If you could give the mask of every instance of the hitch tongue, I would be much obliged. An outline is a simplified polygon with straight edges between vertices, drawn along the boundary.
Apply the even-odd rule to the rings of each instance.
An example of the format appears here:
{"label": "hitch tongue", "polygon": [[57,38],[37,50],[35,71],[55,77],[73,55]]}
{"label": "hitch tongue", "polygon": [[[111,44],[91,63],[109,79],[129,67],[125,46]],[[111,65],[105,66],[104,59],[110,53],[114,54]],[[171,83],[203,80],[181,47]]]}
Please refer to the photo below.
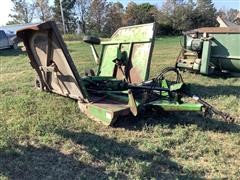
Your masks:
{"label": "hitch tongue", "polygon": [[225,121],[229,123],[233,123],[235,120],[235,118],[231,117],[230,114],[217,110],[217,109],[205,101],[203,100],[199,97],[195,95],[192,95],[192,98],[196,101],[203,105],[206,108],[205,113],[204,115],[206,116],[212,113],[213,113],[222,117]]}

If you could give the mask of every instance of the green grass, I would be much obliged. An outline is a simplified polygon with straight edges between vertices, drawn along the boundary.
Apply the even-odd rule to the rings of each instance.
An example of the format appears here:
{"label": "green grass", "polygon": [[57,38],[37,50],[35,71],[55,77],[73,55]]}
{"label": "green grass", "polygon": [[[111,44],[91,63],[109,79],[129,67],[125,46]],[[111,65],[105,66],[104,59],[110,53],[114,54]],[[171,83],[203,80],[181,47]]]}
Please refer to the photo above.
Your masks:
{"label": "green grass", "polygon": [[[30,66],[26,54],[9,50],[0,51],[0,179],[90,179],[121,178],[126,179],[165,178],[223,178],[238,179],[240,175],[240,122],[231,125],[224,122],[217,116],[210,119],[204,119],[199,113],[161,113],[142,117],[138,119],[125,119],[115,128],[105,126],[91,120],[81,113],[75,101],[54,94],[37,91],[34,87],[34,72]],[[239,90],[240,82],[239,78],[211,78],[195,74],[183,73],[184,82],[190,83],[193,91],[221,110],[229,112],[235,117],[239,117],[240,111]],[[171,37],[164,37],[156,41],[151,70],[151,77],[155,77],[162,68],[169,66],[174,66],[175,60],[179,52],[179,38]],[[81,42],[67,42],[68,48],[80,72],[95,65],[89,47]]]}

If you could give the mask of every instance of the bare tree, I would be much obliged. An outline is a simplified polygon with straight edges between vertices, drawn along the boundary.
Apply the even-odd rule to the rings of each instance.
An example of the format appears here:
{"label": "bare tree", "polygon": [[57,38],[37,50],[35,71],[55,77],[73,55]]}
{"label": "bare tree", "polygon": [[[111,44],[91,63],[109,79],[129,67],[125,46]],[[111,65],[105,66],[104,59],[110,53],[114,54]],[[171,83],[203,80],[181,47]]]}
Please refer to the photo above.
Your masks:
{"label": "bare tree", "polygon": [[8,22],[8,24],[15,24],[30,23],[33,19],[34,12],[35,8],[34,4],[29,2],[30,1],[22,0],[11,0],[13,4],[13,8],[11,9],[12,13],[8,15],[12,18],[12,21]]}
{"label": "bare tree", "polygon": [[87,20],[88,20],[88,28],[91,32],[99,34],[102,33],[103,28],[105,20],[106,20],[106,12],[108,4],[107,0],[91,0],[90,8],[89,8]]}
{"label": "bare tree", "polygon": [[89,10],[90,6],[89,0],[76,0],[76,4],[75,5],[76,9],[76,13],[78,17],[78,22],[81,29],[84,34],[86,33],[86,21],[87,11]]}
{"label": "bare tree", "polygon": [[51,19],[52,17],[51,9],[49,5],[49,1],[47,0],[35,0],[35,5],[37,13],[41,21],[43,21],[43,22]]}
{"label": "bare tree", "polygon": [[[74,5],[75,7],[75,1],[77,0],[61,0],[62,8],[64,16],[64,20],[66,27],[66,31],[69,32],[75,32],[77,26],[76,19],[76,15]],[[61,24],[63,23],[62,20],[61,15],[60,0],[54,0],[54,4],[52,9],[53,11],[53,19],[55,20],[57,24]]]}
{"label": "bare tree", "polygon": [[119,27],[123,26],[123,21],[124,9],[123,5],[119,2],[115,3],[109,3],[106,13],[106,22],[105,20],[103,31],[105,36],[108,36],[113,34]]}
{"label": "bare tree", "polygon": [[235,20],[237,16],[239,16],[240,11],[238,9],[234,9],[232,8],[228,10],[227,13],[227,19],[232,22],[234,22],[234,20]]}

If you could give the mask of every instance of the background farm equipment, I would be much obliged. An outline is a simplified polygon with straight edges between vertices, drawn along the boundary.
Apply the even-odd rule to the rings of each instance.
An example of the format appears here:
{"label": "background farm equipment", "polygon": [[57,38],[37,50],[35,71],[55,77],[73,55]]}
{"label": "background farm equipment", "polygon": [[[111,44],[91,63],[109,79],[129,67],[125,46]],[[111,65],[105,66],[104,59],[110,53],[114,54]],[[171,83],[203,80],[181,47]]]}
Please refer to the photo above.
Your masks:
{"label": "background farm equipment", "polygon": [[240,26],[235,26],[233,27],[211,27],[201,28],[190,31],[184,33],[184,41],[182,45],[182,49],[176,63],[176,67],[182,70],[187,70],[191,72],[195,72],[203,74],[208,75],[215,73],[229,73],[233,74],[240,73]]}
{"label": "background farm equipment", "polygon": [[[153,49],[156,26],[155,23],[120,28],[114,33],[109,41],[101,42],[98,38],[88,37],[84,38],[85,42],[91,45],[95,60],[98,65],[98,70],[96,73],[92,70],[87,70],[84,77],[80,77],[68,51],[54,22],[48,22],[30,27],[17,32],[18,36],[23,39],[32,67],[37,71],[36,86],[42,90],[52,92],[77,100],[81,111],[93,120],[100,121],[107,125],[112,125],[118,118],[128,115],[136,116],[145,109],[151,110],[176,111],[201,111],[205,109],[214,113],[219,114],[226,120],[230,121],[234,120],[230,116],[215,109],[204,101],[188,92],[187,88],[183,81],[181,76],[176,68],[166,68],[155,78],[149,80],[149,76],[151,57]],[[185,95],[190,96],[198,102],[196,103],[184,102],[182,98]],[[165,78],[167,73],[174,73],[176,78],[170,81]],[[102,44],[102,50],[100,55],[98,55],[94,45]]]}

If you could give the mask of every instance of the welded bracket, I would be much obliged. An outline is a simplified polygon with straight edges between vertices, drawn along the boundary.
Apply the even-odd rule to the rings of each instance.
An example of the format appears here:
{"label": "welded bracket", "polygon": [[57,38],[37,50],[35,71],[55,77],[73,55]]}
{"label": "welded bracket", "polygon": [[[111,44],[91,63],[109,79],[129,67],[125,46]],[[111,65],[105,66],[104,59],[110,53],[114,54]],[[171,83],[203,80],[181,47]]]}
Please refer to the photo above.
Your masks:
{"label": "welded bracket", "polygon": [[134,98],[131,90],[128,90],[128,96],[129,100],[128,104],[130,107],[130,109],[133,115],[136,116],[137,116],[138,113],[137,106],[136,102]]}

